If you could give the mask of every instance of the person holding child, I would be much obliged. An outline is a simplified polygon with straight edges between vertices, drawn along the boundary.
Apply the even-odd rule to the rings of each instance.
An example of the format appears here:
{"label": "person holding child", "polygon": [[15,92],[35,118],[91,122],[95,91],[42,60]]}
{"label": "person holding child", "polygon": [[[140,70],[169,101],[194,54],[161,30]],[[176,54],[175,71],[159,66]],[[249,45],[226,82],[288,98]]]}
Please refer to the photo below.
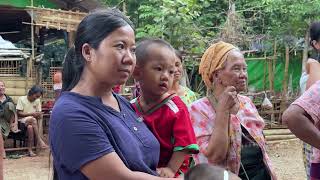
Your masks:
{"label": "person holding child", "polygon": [[124,84],[132,73],[136,63],[135,50],[135,34],[131,21],[117,9],[108,9],[91,12],[80,22],[76,33],[74,47],[70,49],[64,63],[62,72],[63,86],[62,92],[53,109],[50,122],[50,142],[53,158],[53,163],[59,180],[69,180],[73,179],[82,180],[90,179],[99,180],[113,179],[132,180],[165,180],[157,175],[156,169],[159,158],[160,144],[144,123],[140,121],[129,102],[125,98],[111,91],[114,86]]}
{"label": "person holding child", "polygon": [[168,93],[172,85],[175,71],[175,55],[174,50],[170,44],[163,40],[157,39],[149,39],[141,41],[136,49],[137,65],[132,76],[139,82],[141,89],[141,95],[132,101],[134,108],[139,116],[141,121],[145,122],[156,137],[160,143],[160,157],[158,167],[159,174],[163,177],[177,177],[187,172],[190,165],[191,154],[196,154],[199,150],[191,123],[187,107],[178,95]]}
{"label": "person holding child", "polygon": [[249,180],[265,180],[276,179],[271,163],[266,151],[265,140],[263,135],[264,121],[260,116],[255,106],[249,98],[238,93],[246,89],[247,79],[247,66],[243,55],[236,47],[231,44],[220,41],[220,42],[213,44],[207,49],[202,57],[199,68],[199,72],[204,80],[208,92],[208,96],[198,100],[191,104],[189,110],[194,129],[200,149],[200,153],[195,156],[196,163],[208,163],[222,166],[236,174],[242,179]]}

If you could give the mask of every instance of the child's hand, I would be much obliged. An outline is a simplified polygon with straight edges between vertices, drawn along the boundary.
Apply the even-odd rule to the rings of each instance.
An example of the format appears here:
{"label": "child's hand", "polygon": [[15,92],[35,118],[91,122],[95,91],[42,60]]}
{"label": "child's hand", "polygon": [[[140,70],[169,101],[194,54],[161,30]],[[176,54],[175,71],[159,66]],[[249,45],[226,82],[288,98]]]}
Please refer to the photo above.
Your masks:
{"label": "child's hand", "polygon": [[163,167],[161,168],[157,168],[157,171],[161,178],[162,177],[169,178],[173,178],[175,175],[176,174],[172,171],[173,170],[167,167]]}

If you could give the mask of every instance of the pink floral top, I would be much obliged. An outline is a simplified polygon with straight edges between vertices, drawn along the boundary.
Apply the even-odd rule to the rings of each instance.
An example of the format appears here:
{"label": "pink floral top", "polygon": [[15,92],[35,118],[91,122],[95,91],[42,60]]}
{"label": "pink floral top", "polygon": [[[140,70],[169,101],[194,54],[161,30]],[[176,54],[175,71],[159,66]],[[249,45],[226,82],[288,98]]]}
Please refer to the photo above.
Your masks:
{"label": "pink floral top", "polygon": [[[304,109],[312,118],[316,127],[320,130],[320,81],[318,81],[313,85],[295,101],[291,104],[296,105],[297,105]],[[311,163],[320,163],[320,150],[313,148],[313,154],[311,158]]]}
{"label": "pink floral top", "polygon": [[[240,102],[240,108],[237,115],[231,115],[230,123],[230,146],[229,151],[227,155],[227,159],[225,163],[227,169],[237,174],[239,173],[240,165],[241,157],[240,159],[241,145],[241,128],[240,124],[244,126],[246,129],[259,145],[261,149],[264,156],[264,160],[271,175],[273,180],[277,179],[272,168],[270,160],[266,152],[265,140],[263,135],[264,121],[260,116],[256,108],[252,102],[249,98],[244,96],[238,95],[238,98]],[[191,104],[189,108],[191,119],[197,140],[200,150],[199,154],[195,155],[195,159],[196,163],[210,163],[204,154],[209,142],[210,137],[214,129],[215,119],[216,114],[209,101],[208,98],[205,97]]]}

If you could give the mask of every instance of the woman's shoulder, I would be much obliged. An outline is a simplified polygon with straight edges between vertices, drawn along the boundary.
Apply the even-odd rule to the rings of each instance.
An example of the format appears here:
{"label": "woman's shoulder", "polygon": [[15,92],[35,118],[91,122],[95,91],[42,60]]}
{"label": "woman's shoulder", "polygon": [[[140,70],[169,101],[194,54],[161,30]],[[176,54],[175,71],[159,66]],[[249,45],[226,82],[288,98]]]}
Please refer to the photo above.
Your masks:
{"label": "woman's shoulder", "polygon": [[249,97],[244,95],[238,94],[238,99],[242,102],[252,102],[252,101]]}
{"label": "woman's shoulder", "polygon": [[191,103],[189,107],[189,111],[202,110],[208,109],[211,106],[209,101],[207,97],[202,97],[204,98],[201,98]]}
{"label": "woman's shoulder", "polygon": [[56,102],[55,103],[55,104],[52,111],[52,118],[60,117],[64,117],[73,116],[77,114],[82,114],[80,113],[85,112],[90,108],[86,106],[89,106],[91,104],[90,99],[85,98],[84,95],[82,98],[82,96],[75,93],[69,92],[63,92]]}

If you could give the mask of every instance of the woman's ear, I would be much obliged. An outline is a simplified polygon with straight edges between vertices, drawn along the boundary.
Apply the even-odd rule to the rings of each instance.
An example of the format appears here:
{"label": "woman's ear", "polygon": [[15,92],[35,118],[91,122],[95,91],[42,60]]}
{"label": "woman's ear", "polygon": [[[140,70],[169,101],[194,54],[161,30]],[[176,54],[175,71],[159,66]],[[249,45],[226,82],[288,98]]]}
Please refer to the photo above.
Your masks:
{"label": "woman's ear", "polygon": [[85,60],[89,62],[90,61],[92,61],[93,55],[93,50],[92,52],[93,48],[87,43],[85,43],[84,45],[83,43],[82,50],[82,54]]}

